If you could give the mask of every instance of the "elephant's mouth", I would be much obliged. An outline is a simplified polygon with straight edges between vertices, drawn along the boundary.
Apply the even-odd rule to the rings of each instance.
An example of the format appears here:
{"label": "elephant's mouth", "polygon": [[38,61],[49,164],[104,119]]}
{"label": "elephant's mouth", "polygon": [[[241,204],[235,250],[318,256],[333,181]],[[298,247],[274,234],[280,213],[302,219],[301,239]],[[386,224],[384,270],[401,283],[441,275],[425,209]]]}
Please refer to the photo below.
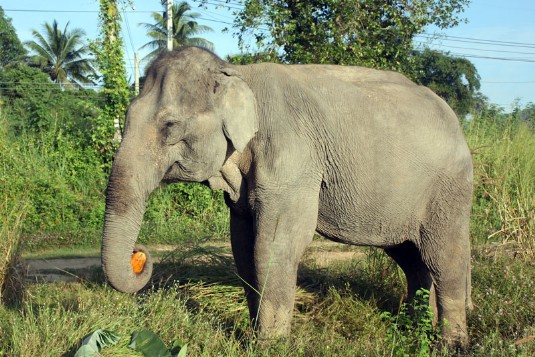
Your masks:
{"label": "elephant's mouth", "polygon": [[184,181],[183,177],[185,172],[186,172],[185,168],[179,163],[181,162],[176,161],[170,166],[164,175],[163,179],[162,180],[163,183],[173,183],[177,182]]}
{"label": "elephant's mouth", "polygon": [[[208,168],[212,167],[211,163],[200,159],[196,161],[190,159],[184,160],[179,161],[175,161],[168,169],[164,175],[162,182],[165,183],[190,182],[203,182],[213,175],[208,172],[212,172]],[[215,169],[213,170],[216,174],[219,171]],[[183,163],[187,160],[187,164]]]}

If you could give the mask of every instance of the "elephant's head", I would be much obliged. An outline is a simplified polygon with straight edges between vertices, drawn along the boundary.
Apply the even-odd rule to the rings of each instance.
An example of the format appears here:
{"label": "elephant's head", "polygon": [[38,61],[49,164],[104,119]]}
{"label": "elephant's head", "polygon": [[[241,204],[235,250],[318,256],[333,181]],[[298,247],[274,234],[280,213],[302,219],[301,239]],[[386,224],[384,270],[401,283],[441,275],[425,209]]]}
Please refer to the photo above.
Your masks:
{"label": "elephant's head", "polygon": [[[136,244],[148,197],[161,182],[202,182],[218,175],[225,161],[232,152],[243,150],[257,130],[254,95],[245,82],[240,78],[237,67],[232,67],[209,52],[199,48],[188,47],[178,51],[165,53],[155,60],[147,71],[146,81],[142,92],[131,104],[127,113],[123,139],[114,161],[107,191],[105,220],[102,247],[102,261],[105,274],[111,285],[119,291],[136,292],[145,286],[150,277],[152,269],[151,259],[144,247]],[[137,250],[147,254],[147,261],[142,272],[135,273],[131,263],[133,255]]]}

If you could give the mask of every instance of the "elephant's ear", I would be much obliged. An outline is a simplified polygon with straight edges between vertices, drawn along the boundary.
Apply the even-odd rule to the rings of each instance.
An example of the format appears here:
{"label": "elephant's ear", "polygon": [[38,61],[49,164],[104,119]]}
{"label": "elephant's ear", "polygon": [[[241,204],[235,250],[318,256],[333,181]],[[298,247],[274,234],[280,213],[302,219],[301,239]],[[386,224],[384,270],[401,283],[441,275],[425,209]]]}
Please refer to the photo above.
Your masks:
{"label": "elephant's ear", "polygon": [[232,143],[234,147],[238,152],[242,152],[258,130],[258,121],[256,111],[256,102],[254,94],[249,87],[239,76],[234,69],[222,69],[221,85],[217,84],[214,90],[219,97],[220,102],[219,106],[222,108],[223,130],[226,136]]}

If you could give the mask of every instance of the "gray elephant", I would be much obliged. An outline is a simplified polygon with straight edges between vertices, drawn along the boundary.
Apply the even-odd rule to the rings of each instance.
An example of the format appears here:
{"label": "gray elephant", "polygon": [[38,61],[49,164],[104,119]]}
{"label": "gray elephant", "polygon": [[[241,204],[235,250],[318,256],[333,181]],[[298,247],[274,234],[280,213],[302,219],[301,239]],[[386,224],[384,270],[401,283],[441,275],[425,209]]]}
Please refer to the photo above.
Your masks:
{"label": "gray elephant", "polygon": [[162,182],[201,182],[223,191],[230,210],[231,245],[238,272],[243,281],[252,323],[260,338],[277,338],[288,334],[293,311],[298,263],[315,232],[329,239],[346,244],[380,247],[397,262],[407,277],[409,299],[421,288],[432,290],[437,310],[447,342],[464,346],[468,344],[466,308],[470,306],[470,259],[469,226],[473,178],[471,156],[455,114],[446,103],[427,88],[414,84],[400,74],[363,68],[321,65],[283,65],[267,63],[235,67],[201,48],[187,47],[161,55],[150,65],[142,93],[131,103],[127,113],[123,140],[114,161],[107,191],[102,250],[103,269],[110,284],[117,290],[132,293],[144,287],[150,278],[153,266],[149,258],[141,272],[134,272],[130,263],[133,253],[147,250],[136,243],[148,196]]}

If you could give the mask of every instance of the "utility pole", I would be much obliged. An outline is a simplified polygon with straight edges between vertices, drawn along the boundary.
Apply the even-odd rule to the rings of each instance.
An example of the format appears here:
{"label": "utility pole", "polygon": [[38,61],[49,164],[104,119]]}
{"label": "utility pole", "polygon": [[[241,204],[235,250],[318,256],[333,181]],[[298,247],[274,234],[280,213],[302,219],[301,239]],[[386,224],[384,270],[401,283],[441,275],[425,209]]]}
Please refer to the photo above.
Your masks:
{"label": "utility pole", "polygon": [[172,15],[173,0],[167,0],[167,47],[168,51],[172,51],[173,49],[173,13]]}
{"label": "utility pole", "polygon": [[137,50],[134,54],[135,69],[134,67],[135,73],[134,72],[135,78],[135,95],[138,95],[139,93],[139,85],[140,87],[139,78],[139,65],[138,54]]}

